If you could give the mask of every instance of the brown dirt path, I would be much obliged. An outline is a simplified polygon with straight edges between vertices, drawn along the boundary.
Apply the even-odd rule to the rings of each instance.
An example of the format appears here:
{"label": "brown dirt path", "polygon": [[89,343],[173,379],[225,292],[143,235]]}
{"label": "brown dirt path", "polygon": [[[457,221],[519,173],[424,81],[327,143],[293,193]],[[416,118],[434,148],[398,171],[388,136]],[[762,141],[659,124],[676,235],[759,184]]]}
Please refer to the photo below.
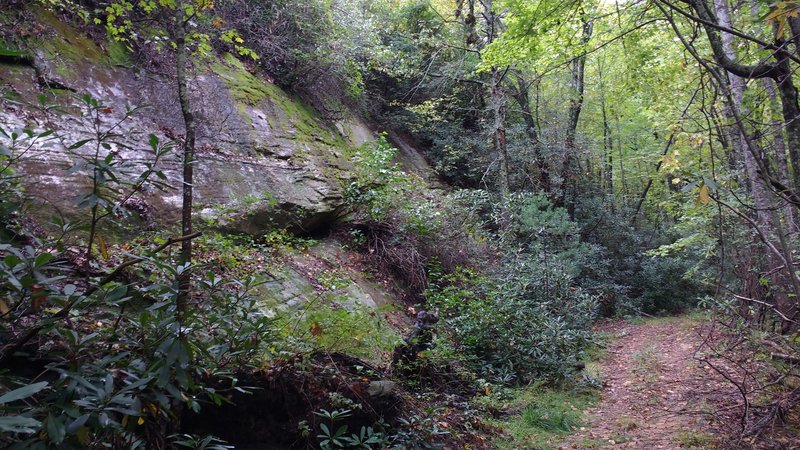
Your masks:
{"label": "brown dirt path", "polygon": [[635,323],[615,321],[602,324],[599,331],[609,336],[611,342],[597,368],[604,383],[600,401],[587,412],[588,418],[586,425],[568,439],[562,448],[585,449],[676,449],[680,448],[709,449],[716,448],[713,436],[709,431],[708,416],[702,413],[704,405],[700,392],[708,392],[708,384],[715,382],[693,357],[695,350],[702,344],[698,330],[702,322],[686,317],[680,317]]}

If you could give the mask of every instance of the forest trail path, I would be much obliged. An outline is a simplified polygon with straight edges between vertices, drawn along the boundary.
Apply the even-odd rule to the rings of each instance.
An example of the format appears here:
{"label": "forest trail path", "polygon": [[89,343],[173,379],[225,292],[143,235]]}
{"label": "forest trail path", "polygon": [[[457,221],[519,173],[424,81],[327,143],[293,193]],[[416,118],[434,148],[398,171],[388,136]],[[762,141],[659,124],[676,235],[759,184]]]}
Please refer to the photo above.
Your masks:
{"label": "forest trail path", "polygon": [[577,433],[569,437],[563,449],[607,448],[612,449],[677,449],[681,448],[708,449],[715,448],[713,436],[708,431],[708,416],[697,413],[702,410],[703,398],[699,393],[708,392],[713,379],[694,358],[695,351],[701,346],[702,338],[699,331],[703,322],[695,318],[685,316],[635,323],[623,321],[610,321],[601,325],[599,331],[609,337],[606,355],[591,370],[598,370],[604,383],[599,402],[586,412],[587,421]]}

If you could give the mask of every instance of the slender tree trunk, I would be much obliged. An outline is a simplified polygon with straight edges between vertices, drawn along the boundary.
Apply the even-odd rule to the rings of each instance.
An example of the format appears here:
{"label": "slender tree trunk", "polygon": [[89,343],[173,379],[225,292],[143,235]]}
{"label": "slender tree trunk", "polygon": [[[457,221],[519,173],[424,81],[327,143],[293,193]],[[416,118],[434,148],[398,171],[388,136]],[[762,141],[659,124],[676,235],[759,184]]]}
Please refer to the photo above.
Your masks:
{"label": "slender tree trunk", "polygon": [[[568,114],[567,128],[565,135],[565,149],[564,162],[562,170],[561,203],[566,205],[570,217],[575,218],[575,206],[574,191],[571,196],[566,192],[570,190],[575,191],[576,177],[573,168],[573,154],[577,152],[576,139],[577,128],[584,101],[585,81],[585,72],[586,54],[582,53],[572,61],[572,92]],[[593,28],[593,21],[584,18],[583,22],[581,42],[584,46],[591,40]]]}
{"label": "slender tree trunk", "polygon": [[[506,93],[503,85],[504,79],[511,67],[504,68],[492,67],[488,88],[489,101],[487,102],[492,115],[492,128],[491,133],[497,162],[499,167],[498,174],[498,189],[502,202],[505,203],[509,192],[509,178],[508,157],[505,126],[506,120]],[[492,0],[482,0],[481,3],[483,7],[482,14],[485,26],[486,44],[491,44],[499,34],[502,24],[500,18],[494,9]],[[474,29],[474,22],[467,25]]]}
{"label": "slender tree trunk", "polygon": [[614,194],[613,181],[613,149],[614,151],[613,139],[610,126],[608,120],[605,99],[603,97],[601,108],[602,106],[603,128],[603,142],[604,168],[603,172],[605,181],[605,188],[609,194]]}
{"label": "slender tree trunk", "polygon": [[[653,184],[655,175],[656,177],[664,161],[663,157],[667,155],[676,138],[676,132],[672,131],[661,153],[662,158],[659,159],[655,167],[654,175],[649,178],[638,200],[630,221],[631,226],[635,225],[640,211]],[[687,103],[682,112],[679,119],[681,121],[685,119],[701,88],[696,88],[693,94]],[[640,164],[637,168],[640,172],[643,171]]]}
{"label": "slender tree trunk", "polygon": [[[790,179],[786,145],[782,129],[778,126],[774,133],[773,142],[778,180],[785,186],[789,186],[791,182]],[[782,110],[777,97],[775,80],[767,79],[763,79],[762,84],[769,97],[770,113],[770,122],[772,122],[775,114]],[[789,233],[796,233],[799,231],[795,207],[787,202],[783,209],[784,219]]]}
{"label": "slender tree trunk", "polygon": [[789,60],[785,52],[779,52],[778,57],[781,59],[778,65],[781,69],[780,74],[775,80],[777,84],[780,95],[788,147],[788,151],[793,171],[794,179],[793,187],[795,192],[800,194],[800,106],[798,106],[798,92],[793,83],[792,76],[793,71],[789,64]]}
{"label": "slender tree trunk", "polygon": [[[585,72],[586,54],[581,54],[572,61],[571,95],[565,139],[566,144],[568,148],[568,153],[570,148],[574,149],[577,129],[584,101],[585,81]],[[589,21],[584,21],[583,26],[583,33],[581,43],[586,44],[590,40],[594,23]]]}
{"label": "slender tree trunk", "polygon": [[[195,156],[195,124],[188,91],[187,60],[186,29],[186,22],[183,16],[184,12],[182,2],[179,2],[175,28],[176,54],[176,74],[179,100],[185,128],[185,135],[183,145],[183,171],[182,194],[182,234],[186,236],[192,234],[193,230],[192,221],[193,192],[193,171]],[[179,318],[183,320],[189,295],[190,284],[189,271],[185,269],[179,279],[178,310]],[[192,239],[182,240],[181,253],[181,261],[185,268],[192,262]]]}
{"label": "slender tree trunk", "polygon": [[618,113],[615,117],[615,124],[618,138],[617,141],[619,176],[623,201],[626,205],[628,196],[628,188],[626,180],[624,164],[623,151],[623,145],[622,134],[620,124],[619,116]]}
{"label": "slender tree trunk", "polygon": [[516,85],[512,85],[514,89],[512,96],[520,108],[525,124],[525,130],[533,150],[534,162],[538,172],[537,174],[536,187],[547,193],[550,192],[550,176],[547,162],[542,154],[539,138],[539,127],[537,118],[531,110],[529,91],[527,84],[522,74],[515,70]]}
{"label": "slender tree trunk", "polygon": [[489,103],[493,116],[493,123],[492,130],[494,147],[499,167],[498,174],[498,189],[503,203],[507,199],[509,191],[509,175],[507,146],[505,125],[506,117],[506,98],[505,91],[502,85],[504,76],[507,71],[496,68],[492,68],[490,90],[490,99]]}

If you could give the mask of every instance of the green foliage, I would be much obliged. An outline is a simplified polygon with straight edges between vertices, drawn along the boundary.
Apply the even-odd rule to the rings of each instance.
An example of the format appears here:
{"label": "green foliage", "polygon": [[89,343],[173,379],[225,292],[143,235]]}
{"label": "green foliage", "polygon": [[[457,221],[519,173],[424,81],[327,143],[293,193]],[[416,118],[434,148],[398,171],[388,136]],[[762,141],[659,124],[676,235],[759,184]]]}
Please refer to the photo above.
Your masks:
{"label": "green foliage", "polygon": [[353,210],[353,232],[354,242],[363,242],[363,248],[373,262],[376,270],[393,276],[403,283],[410,297],[419,299],[428,282],[427,269],[434,262],[450,272],[457,267],[475,265],[485,258],[487,250],[484,244],[479,222],[473,210],[465,207],[465,202],[458,194],[437,199],[419,176],[402,171],[394,161],[396,150],[389,145],[385,136],[381,136],[375,143],[362,146],[354,157],[355,165],[355,178],[346,189],[345,199]]}
{"label": "green foliage", "polygon": [[[528,260],[526,270],[493,279],[481,278],[467,272],[461,272],[443,279],[444,287],[431,289],[426,293],[429,303],[443,312],[442,330],[457,351],[465,356],[468,362],[480,373],[498,382],[524,381],[536,377],[563,378],[569,374],[574,363],[582,358],[583,350],[590,336],[595,299],[569,286],[570,279],[562,273],[548,271],[545,265],[534,265]],[[541,283],[534,281],[531,277],[540,277],[547,280]]]}
{"label": "green foliage", "polygon": [[663,258],[650,258],[642,261],[641,270],[637,275],[632,284],[640,290],[640,294],[636,299],[637,308],[643,312],[651,314],[662,313],[673,313],[682,312],[689,308],[695,306],[703,289],[689,273],[692,263],[679,256]]}
{"label": "green foliage", "polygon": [[[0,422],[6,432],[0,442],[15,448],[84,448],[108,444],[129,448],[141,448],[158,439],[161,428],[171,419],[176,404],[182,404],[192,411],[199,411],[203,402],[226,402],[225,392],[214,389],[210,382],[227,379],[233,389],[241,390],[232,373],[256,362],[263,353],[262,341],[272,338],[272,323],[257,307],[253,292],[261,283],[254,277],[224,280],[212,272],[196,281],[197,301],[186,315],[177,313],[177,279],[187,267],[158,252],[170,243],[161,238],[162,248],[139,248],[137,254],[112,254],[107,245],[98,246],[103,260],[85,257],[75,263],[73,241],[88,238],[87,249],[105,226],[101,219],[113,216],[131,195],[161,173],[149,162],[132,174],[111,151],[111,142],[122,149],[134,144],[135,136],[123,136],[101,127],[98,115],[107,113],[102,103],[85,96],[87,138],[65,146],[74,153],[74,171],[89,178],[88,189],[77,198],[78,206],[93,211],[87,228],[60,222],[56,237],[34,233],[21,223],[12,223],[14,234],[3,236],[0,245],[0,332],[4,365],[19,358],[22,366],[39,364],[57,376],[46,386],[34,380],[25,370],[0,372],[0,383],[8,392],[0,398],[14,414]],[[30,200],[14,186],[12,166],[17,151],[58,132],[4,132],[3,149],[9,149],[6,169],[0,173],[0,186],[13,190],[20,204]],[[11,353],[29,350],[25,336],[38,337],[47,344],[31,355]],[[152,134],[147,143],[157,159],[166,149]],[[193,448],[222,448],[214,439],[198,438]],[[123,267],[128,267],[125,279],[118,276]],[[127,111],[122,120],[127,120],[136,111]],[[178,441],[188,442],[184,436],[173,436]],[[89,261],[91,272],[81,271]],[[109,266],[109,260],[122,262]]]}
{"label": "green foliage", "polygon": [[375,310],[369,307],[353,303],[347,299],[347,280],[327,278],[328,288],[311,299],[297,310],[277,312],[276,317],[282,343],[276,343],[272,352],[289,354],[321,351],[333,353],[337,352],[366,358],[376,361],[382,360],[384,352],[390,352],[400,341],[398,334],[382,319],[383,309]]}
{"label": "green foliage", "polygon": [[592,249],[591,257],[581,262],[581,286],[602,295],[602,314],[607,315],[624,315],[676,313],[692,307],[698,298],[706,293],[706,279],[710,276],[709,259],[713,257],[715,243],[707,236],[709,219],[703,215],[688,214],[675,225],[668,222],[660,226],[654,224],[635,229],[626,220],[631,211],[626,208],[614,210],[609,205],[609,198],[602,196],[587,196],[580,201],[578,222],[582,224],[585,244]]}
{"label": "green foliage", "polygon": [[585,390],[570,384],[551,387],[538,382],[525,387],[512,389],[502,388],[495,390],[488,396],[481,399],[480,405],[519,412],[497,420],[490,421],[492,425],[499,427],[507,437],[498,439],[497,446],[501,448],[516,448],[522,446],[535,446],[539,448],[548,448],[559,445],[564,436],[572,433],[584,423],[585,418],[584,411],[598,401],[598,393],[593,390]]}
{"label": "green foliage", "polygon": [[535,377],[565,378],[574,363],[582,359],[584,349],[591,336],[591,325],[595,314],[596,298],[577,287],[567,264],[574,256],[565,257],[565,250],[579,244],[576,236],[565,238],[576,226],[568,221],[563,210],[554,208],[541,196],[514,200],[508,209],[511,215],[497,218],[510,221],[508,228],[517,236],[510,244],[500,242],[503,256],[497,267],[483,275],[469,270],[461,269],[436,281],[426,294],[429,303],[443,312],[442,330],[458,352],[463,353],[478,372],[499,382],[522,381]]}
{"label": "green foliage", "polygon": [[376,43],[368,3],[363,1],[334,2],[323,0],[313,0],[301,2],[286,0],[231,0],[219,5],[220,18],[223,23],[241,31],[241,37],[254,52],[262,57],[259,61],[260,66],[275,77],[277,84],[306,92],[315,104],[323,106],[322,110],[339,111],[344,103],[354,103],[364,98],[363,73],[371,65],[374,58],[371,48]]}
{"label": "green foliage", "polygon": [[[34,433],[43,423],[33,418],[20,415],[15,415],[9,414],[0,418],[0,431],[7,433]],[[14,410],[7,404],[30,397],[44,389],[48,386],[48,382],[39,382],[23,386],[6,393],[0,397],[0,404],[9,412]]]}
{"label": "green foliage", "polygon": [[13,240],[23,231],[19,226],[20,213],[24,210],[24,194],[14,167],[22,156],[38,145],[46,145],[55,138],[52,132],[47,131],[36,133],[31,129],[17,130],[5,130],[0,127],[0,135],[3,139],[0,143],[0,241],[5,242]]}
{"label": "green foliage", "polygon": [[535,403],[523,412],[523,419],[528,426],[550,433],[566,434],[575,430],[581,423],[579,413],[571,410],[567,405],[561,404],[537,404]]}
{"label": "green foliage", "polygon": [[398,151],[390,145],[386,138],[386,134],[381,134],[374,143],[366,143],[357,149],[352,159],[355,165],[355,178],[347,187],[345,191],[345,198],[348,203],[359,207],[359,213],[364,214],[368,219],[379,220],[388,218],[390,214],[402,209],[410,203],[406,198],[413,190],[410,176],[402,172],[394,162]]}
{"label": "green foliage", "polygon": [[327,421],[319,424],[320,432],[317,436],[320,446],[323,450],[346,449],[373,450],[371,449],[385,448],[388,441],[386,436],[372,427],[362,426],[359,432],[347,435],[348,425],[336,426],[336,422],[342,421],[350,416],[351,411],[346,409],[330,411],[323,409],[314,413],[316,415]]}

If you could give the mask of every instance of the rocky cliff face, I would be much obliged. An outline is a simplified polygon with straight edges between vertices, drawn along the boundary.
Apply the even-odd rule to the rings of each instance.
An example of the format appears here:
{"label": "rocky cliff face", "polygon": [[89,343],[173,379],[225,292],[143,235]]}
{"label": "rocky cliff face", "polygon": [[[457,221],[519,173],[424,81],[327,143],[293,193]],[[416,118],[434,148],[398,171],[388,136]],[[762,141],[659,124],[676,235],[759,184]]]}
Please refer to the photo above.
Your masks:
{"label": "rocky cliff face", "polygon": [[[337,124],[326,123],[318,113],[248,68],[233,55],[225,54],[212,59],[194,59],[190,93],[198,124],[198,156],[195,192],[202,215],[217,222],[221,227],[256,233],[272,227],[286,227],[309,233],[337,219],[343,212],[342,192],[348,181],[351,149],[374,136],[360,120],[352,117]],[[147,133],[157,134],[162,141],[181,138],[183,130],[175,83],[169,75],[146,70],[117,44],[102,47],[45,11],[36,11],[38,26],[25,37],[29,57],[5,60],[0,65],[0,85],[6,97],[0,111],[0,122],[5,130],[31,128],[40,131],[53,128],[64,139],[33,147],[22,160],[25,187],[69,212],[73,207],[75,197],[85,186],[85,175],[65,172],[82,155],[95,151],[89,145],[70,151],[68,146],[92,134],[92,120],[81,116],[81,96],[89,95],[105,104],[98,122],[102,130],[122,121],[115,130],[130,147],[115,146],[101,150],[101,156],[113,151],[119,161],[140,166],[152,156],[147,144]],[[165,191],[149,190],[142,197],[160,221],[176,220],[180,209],[180,156],[178,150],[159,163],[173,189]],[[61,113],[53,109],[46,113],[35,107],[43,94],[49,104],[60,105]],[[147,106],[123,121],[126,113],[133,106]]]}
{"label": "rocky cliff face", "polygon": [[[190,93],[198,128],[197,138],[198,158],[195,174],[195,196],[196,214],[218,228],[258,235],[278,227],[309,233],[329,227],[347,213],[342,193],[350,181],[354,148],[377,137],[370,127],[353,115],[332,124],[296,97],[288,94],[229,53],[211,59],[193,59]],[[39,209],[44,220],[56,206],[66,217],[85,217],[87,211],[77,209],[75,198],[90,189],[87,170],[75,170],[77,160],[112,154],[119,173],[135,177],[153,156],[147,136],[154,133],[161,142],[179,141],[184,131],[175,82],[171,73],[159,73],[114,43],[99,44],[43,9],[29,11],[31,26],[23,26],[22,43],[0,43],[0,49],[18,47],[25,56],[0,54],[0,128],[7,131],[30,129],[36,132],[55,130],[55,134],[33,145],[23,156],[18,168],[25,190],[48,205]],[[262,295],[265,308],[272,310],[292,309],[319,295],[315,290],[315,276],[306,267],[340,267],[346,250],[330,239],[309,252],[286,256],[287,265],[272,276]],[[148,188],[137,199],[159,225],[178,223],[181,206],[181,156],[178,148],[158,163],[172,189],[161,190]],[[341,276],[350,281],[343,295],[344,304],[360,304],[371,308],[390,301],[388,294],[355,270],[342,270]],[[402,157],[408,169],[433,176],[420,154],[404,142]],[[92,137],[96,131],[113,130],[115,144],[103,149],[88,144],[71,150],[73,144]],[[102,102],[95,118],[85,117],[85,95]],[[0,26],[9,28],[17,26],[0,16]],[[137,106],[144,107],[129,116],[128,111]],[[163,64],[164,70],[173,70],[169,64]]]}

